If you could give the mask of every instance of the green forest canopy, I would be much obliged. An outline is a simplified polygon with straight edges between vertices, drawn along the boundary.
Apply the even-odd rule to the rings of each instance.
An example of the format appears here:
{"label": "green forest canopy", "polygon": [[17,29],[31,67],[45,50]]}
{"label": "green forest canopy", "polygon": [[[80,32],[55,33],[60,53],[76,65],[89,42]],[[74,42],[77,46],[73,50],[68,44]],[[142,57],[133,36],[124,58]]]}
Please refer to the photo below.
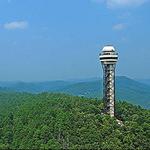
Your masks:
{"label": "green forest canopy", "polygon": [[40,94],[14,93],[0,93],[0,149],[4,148],[23,149],[49,149],[47,148],[56,149],[124,149],[150,149],[150,110],[143,109],[139,106],[134,106],[126,102],[117,102],[116,107],[116,117],[123,121],[123,126],[119,126],[115,118],[112,118],[107,115],[102,115],[101,113],[103,106],[102,101],[97,99],[92,99],[62,94],[56,94],[44,93]]}

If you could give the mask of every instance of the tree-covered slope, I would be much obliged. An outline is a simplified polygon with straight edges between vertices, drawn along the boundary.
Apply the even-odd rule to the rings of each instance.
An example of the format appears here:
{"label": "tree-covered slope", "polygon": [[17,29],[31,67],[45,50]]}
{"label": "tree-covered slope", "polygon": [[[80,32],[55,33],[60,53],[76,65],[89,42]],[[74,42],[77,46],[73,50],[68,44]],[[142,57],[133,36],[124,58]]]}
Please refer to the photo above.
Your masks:
{"label": "tree-covered slope", "polygon": [[39,93],[49,91],[49,92],[51,91],[55,91],[59,89],[63,88],[70,85],[71,83],[72,85],[72,82],[68,82],[59,80],[57,81],[53,81],[37,82],[0,82],[0,87],[4,88],[2,89],[7,88],[12,91],[21,92]]}
{"label": "tree-covered slope", "polygon": [[[124,100],[133,104],[140,105],[146,108],[150,108],[150,86],[148,86],[146,85],[133,80],[126,77],[117,77],[116,80],[116,99],[119,100]],[[72,85],[70,85],[62,89],[58,92],[62,92],[75,95],[81,95],[87,97],[102,97],[102,80],[99,80],[95,81],[77,83]]]}
{"label": "tree-covered slope", "polygon": [[74,95],[88,97],[94,97],[92,98],[98,97],[102,97],[102,81],[98,80],[97,81],[83,82],[77,83],[67,86],[62,89],[59,90],[58,88],[58,92],[61,92]]}
{"label": "tree-covered slope", "polygon": [[[93,98],[97,97],[101,97],[102,99],[102,84],[103,86],[102,80],[98,80],[97,78],[92,78],[94,79],[77,80],[73,81],[60,81],[40,82],[27,83],[23,82],[0,82],[0,87],[4,87],[2,88],[3,92],[6,88],[7,92],[9,88],[10,91],[25,92],[35,93],[48,92],[57,92],[70,94],[78,96],[93,97]],[[117,77],[116,80],[116,99],[119,100],[124,100],[133,104],[140,105],[144,107],[145,108],[150,108],[150,86],[147,85],[136,81],[126,77]]]}
{"label": "tree-covered slope", "polygon": [[150,86],[150,79],[137,79],[137,81],[145,84]]}
{"label": "tree-covered slope", "polygon": [[140,83],[134,80],[130,79],[126,77],[119,77],[118,79],[117,77],[116,85],[116,89],[117,99],[122,100],[124,100],[133,104],[137,104],[142,106],[146,108],[150,108],[150,86]]}
{"label": "tree-covered slope", "polygon": [[7,102],[2,107],[12,104],[12,107],[8,107],[7,109],[1,109],[0,112],[1,113],[0,128],[1,132],[0,137],[0,148],[27,149],[95,149],[150,149],[150,111],[143,109],[140,107],[134,106],[125,102],[118,102],[116,106],[116,116],[123,121],[123,126],[119,126],[115,118],[110,118],[109,116],[101,114],[103,106],[102,101],[94,99],[90,99],[81,97],[75,97],[67,95],[61,94],[51,94],[45,93],[36,95],[32,94],[14,94],[6,95],[6,93],[2,93],[0,99],[0,108],[4,100]]}

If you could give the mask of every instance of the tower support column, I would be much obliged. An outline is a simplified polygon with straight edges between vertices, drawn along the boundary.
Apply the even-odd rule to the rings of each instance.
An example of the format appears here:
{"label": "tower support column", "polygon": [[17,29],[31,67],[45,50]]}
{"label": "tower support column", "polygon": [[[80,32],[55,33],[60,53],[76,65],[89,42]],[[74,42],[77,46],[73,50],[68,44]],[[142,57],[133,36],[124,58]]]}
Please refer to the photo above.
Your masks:
{"label": "tower support column", "polygon": [[115,116],[115,67],[118,59],[118,55],[115,51],[114,47],[109,45],[110,46],[105,46],[103,49],[101,54],[100,55],[100,60],[102,64],[103,70],[103,93],[104,109],[104,113],[108,114],[113,117]]}
{"label": "tower support column", "polygon": [[103,94],[104,108],[104,112],[108,114],[113,117],[115,114],[115,107],[114,109],[115,105],[115,64],[104,64],[103,67],[103,73],[104,71],[103,77],[104,75],[103,80],[104,78],[103,83],[103,89],[104,87]]}

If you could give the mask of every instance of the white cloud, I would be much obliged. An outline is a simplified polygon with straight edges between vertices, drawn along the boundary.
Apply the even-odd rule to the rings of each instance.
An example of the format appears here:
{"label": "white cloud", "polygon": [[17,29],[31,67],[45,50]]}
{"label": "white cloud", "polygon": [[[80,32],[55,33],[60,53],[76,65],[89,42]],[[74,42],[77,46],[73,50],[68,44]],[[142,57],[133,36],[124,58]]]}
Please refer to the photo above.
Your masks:
{"label": "white cloud", "polygon": [[91,0],[93,1],[101,3],[105,3],[106,4],[108,8],[113,8],[128,7],[132,7],[139,6],[149,1],[150,1],[150,0]]}
{"label": "white cloud", "polygon": [[6,23],[4,25],[4,29],[10,30],[21,29],[26,29],[28,26],[28,22],[26,21],[16,21],[12,22]]}
{"label": "white cloud", "polygon": [[126,28],[126,24],[122,23],[118,23],[120,24],[115,24],[113,27],[113,29],[118,31],[122,30]]}

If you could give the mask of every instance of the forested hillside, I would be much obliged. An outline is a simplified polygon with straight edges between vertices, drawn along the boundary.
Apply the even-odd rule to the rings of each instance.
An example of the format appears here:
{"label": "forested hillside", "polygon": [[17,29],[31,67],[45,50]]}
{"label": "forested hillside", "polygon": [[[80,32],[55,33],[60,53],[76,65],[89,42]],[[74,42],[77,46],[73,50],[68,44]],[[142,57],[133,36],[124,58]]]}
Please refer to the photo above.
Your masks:
{"label": "forested hillside", "polygon": [[[90,79],[81,80],[63,81],[58,81],[38,82],[11,82],[0,82],[0,91],[5,91],[24,92],[34,93],[49,92],[62,93],[71,94],[77,96],[82,96],[90,98],[90,97],[95,98],[95,97],[99,98],[102,97],[102,85],[103,85],[102,81],[97,78],[94,78]],[[150,86],[147,85],[123,76],[121,78],[121,76],[116,78],[116,98],[119,100],[123,100],[136,105],[139,105],[145,108],[150,108]]]}
{"label": "forested hillside", "polygon": [[80,97],[71,96],[63,94],[54,94],[44,93],[36,95],[32,94],[20,93],[0,93],[0,149],[4,148],[23,149],[92,149],[150,149],[150,110],[143,109],[138,106],[134,106],[128,103],[124,102],[117,102],[116,107],[116,114],[117,118],[123,121],[123,126],[119,126],[115,118],[111,118],[108,116],[101,113],[103,106],[102,101],[97,99],[91,99]]}
{"label": "forested hillside", "polygon": [[137,81],[145,84],[150,86],[150,79],[137,79]]}

